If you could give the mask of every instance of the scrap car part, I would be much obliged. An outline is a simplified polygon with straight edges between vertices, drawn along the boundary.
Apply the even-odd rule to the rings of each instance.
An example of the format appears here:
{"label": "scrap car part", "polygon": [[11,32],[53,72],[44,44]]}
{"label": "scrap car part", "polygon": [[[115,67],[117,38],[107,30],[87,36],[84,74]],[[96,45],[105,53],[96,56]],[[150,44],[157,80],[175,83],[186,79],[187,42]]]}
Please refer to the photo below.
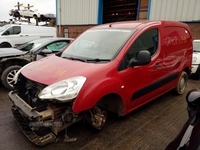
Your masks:
{"label": "scrap car part", "polygon": [[15,107],[16,106],[12,106],[12,108],[11,109],[14,116],[17,122],[17,123],[22,131],[30,141],[39,146],[43,146],[50,143],[56,142],[57,140],[56,136],[51,132],[50,132],[47,134],[43,136],[40,136],[35,133],[29,126],[28,122],[26,120]]}
{"label": "scrap car part", "polygon": [[91,118],[91,122],[92,126],[95,126],[93,127],[100,130],[101,128],[102,130],[102,128],[105,124],[107,117],[107,112],[103,110],[96,106],[95,106],[93,110],[91,112],[90,110]]}

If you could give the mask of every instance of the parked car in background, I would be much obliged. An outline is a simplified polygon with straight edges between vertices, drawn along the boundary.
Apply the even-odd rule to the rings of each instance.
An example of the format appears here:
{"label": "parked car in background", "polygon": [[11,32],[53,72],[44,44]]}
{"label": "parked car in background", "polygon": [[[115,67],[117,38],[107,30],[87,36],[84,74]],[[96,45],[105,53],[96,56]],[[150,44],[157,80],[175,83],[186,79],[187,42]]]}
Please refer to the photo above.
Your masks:
{"label": "parked car in background", "polygon": [[28,9],[24,9],[20,10],[16,9],[12,9],[9,11],[9,15],[15,17],[19,18],[20,20],[20,16],[21,17],[27,18],[40,17],[40,14],[36,11],[35,11]]}
{"label": "parked car in background", "polygon": [[32,61],[38,60],[51,54],[57,53],[70,43],[73,39],[69,38],[41,38],[39,39],[33,40],[23,44],[15,48],[0,48],[0,70],[1,80],[4,86],[8,89],[12,89],[13,87],[13,80],[14,76],[19,69],[26,64]]}
{"label": "parked car in background", "polygon": [[56,15],[51,13],[47,13],[45,14],[41,14],[39,20],[42,21],[50,21],[52,19],[56,19]]}
{"label": "parked car in background", "polygon": [[31,25],[26,25],[12,24],[8,24],[1,27],[0,28],[0,47],[14,47],[14,46],[22,44],[35,39],[46,37],[57,37],[57,35],[56,28],[54,27],[39,26]]}
{"label": "parked car in background", "polygon": [[192,69],[191,76],[195,78],[196,79],[200,79],[200,40],[193,40],[193,52],[192,65]]}

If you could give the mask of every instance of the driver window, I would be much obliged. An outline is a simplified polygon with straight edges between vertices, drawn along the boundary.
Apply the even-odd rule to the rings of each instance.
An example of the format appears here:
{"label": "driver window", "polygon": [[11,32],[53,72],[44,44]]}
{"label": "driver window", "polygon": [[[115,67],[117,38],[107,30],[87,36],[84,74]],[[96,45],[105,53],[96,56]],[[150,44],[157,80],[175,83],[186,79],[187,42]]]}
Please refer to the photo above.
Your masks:
{"label": "driver window", "polygon": [[13,35],[21,33],[21,27],[19,26],[14,26],[12,27],[11,27],[7,30],[6,30],[4,35]]}
{"label": "driver window", "polygon": [[139,51],[146,50],[150,52],[151,56],[152,56],[156,53],[158,46],[158,29],[152,29],[150,30],[149,30],[140,35],[135,41],[129,49],[126,55],[125,56],[124,61],[123,59],[121,66],[120,64],[119,70],[122,70],[127,68],[129,62],[132,58],[135,59]]}

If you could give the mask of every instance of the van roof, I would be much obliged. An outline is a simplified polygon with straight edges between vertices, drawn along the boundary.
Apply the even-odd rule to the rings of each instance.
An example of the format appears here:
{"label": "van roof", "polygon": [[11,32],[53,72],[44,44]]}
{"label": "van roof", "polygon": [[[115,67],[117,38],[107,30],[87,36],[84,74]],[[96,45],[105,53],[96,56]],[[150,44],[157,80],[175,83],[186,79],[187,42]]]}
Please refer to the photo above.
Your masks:
{"label": "van roof", "polygon": [[[34,27],[50,27],[48,26],[39,26],[27,24],[5,24],[7,25],[3,25],[8,27],[13,26],[28,26],[31,27],[29,26]],[[55,28],[54,26],[53,28]]]}
{"label": "van roof", "polygon": [[172,26],[173,23],[173,26],[185,26],[186,28],[187,24],[180,22],[174,21],[158,20],[153,21],[147,20],[140,20],[138,21],[129,21],[115,22],[104,24],[97,26],[91,28],[93,29],[108,28],[142,28],[146,26],[152,25],[156,25],[157,23],[157,25]]}

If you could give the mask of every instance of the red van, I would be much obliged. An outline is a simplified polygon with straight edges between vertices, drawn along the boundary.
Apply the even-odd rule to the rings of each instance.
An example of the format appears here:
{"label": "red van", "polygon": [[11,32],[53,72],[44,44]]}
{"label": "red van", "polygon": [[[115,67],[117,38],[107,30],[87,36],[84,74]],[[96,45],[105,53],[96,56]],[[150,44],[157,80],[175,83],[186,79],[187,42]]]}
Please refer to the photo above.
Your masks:
{"label": "red van", "polygon": [[[13,103],[12,111],[19,125],[28,138],[36,144],[41,146],[55,141],[59,132],[65,129],[72,124],[83,119],[87,119],[90,124],[99,130],[105,125],[107,118],[107,112],[114,112],[119,116],[123,116],[129,113],[171,90],[175,90],[179,94],[183,94],[187,84],[188,77],[191,71],[192,55],[192,39],[190,30],[187,24],[171,21],[129,21],[127,22],[118,22],[105,24],[93,27],[86,31],[82,34],[62,52],[29,64],[21,69],[15,77],[15,82],[14,90],[9,93],[9,97]],[[66,135],[66,141],[71,141],[76,140],[70,138]]]}

